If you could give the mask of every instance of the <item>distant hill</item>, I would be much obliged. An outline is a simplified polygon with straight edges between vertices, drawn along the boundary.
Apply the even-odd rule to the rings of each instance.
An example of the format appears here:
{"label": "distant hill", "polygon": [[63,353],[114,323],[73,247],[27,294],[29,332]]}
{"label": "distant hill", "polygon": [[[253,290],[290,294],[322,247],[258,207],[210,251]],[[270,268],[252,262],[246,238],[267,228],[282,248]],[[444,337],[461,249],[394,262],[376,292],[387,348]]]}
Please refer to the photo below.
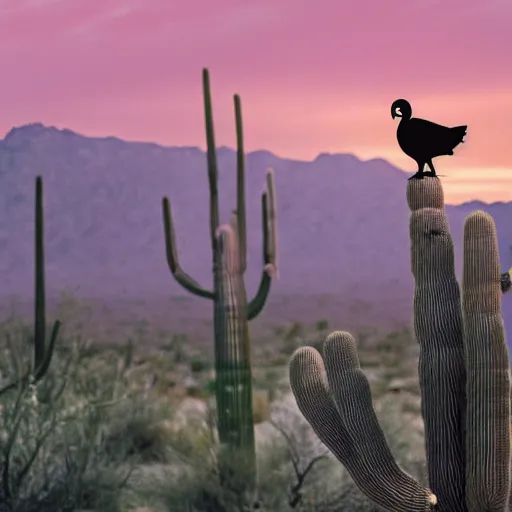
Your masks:
{"label": "distant hill", "polygon": [[[35,174],[43,174],[45,187],[47,249],[47,286],[50,293],[69,288],[84,296],[118,299],[154,299],[185,294],[170,275],[165,259],[161,213],[161,197],[166,194],[171,199],[176,228],[179,255],[183,266],[196,280],[207,285],[212,282],[208,232],[208,188],[205,153],[196,147],[163,147],[155,144],[127,142],[114,138],[91,138],[35,123],[12,129],[0,143],[0,296],[15,294],[30,296],[33,292],[33,199]],[[280,278],[273,290],[272,295],[292,294],[301,296],[335,294],[352,301],[362,300],[384,305],[396,316],[410,317],[410,308],[402,311],[404,299],[410,305],[412,289],[409,255],[408,224],[409,211],[405,200],[406,174],[383,160],[362,161],[351,155],[322,154],[310,162],[279,158],[268,151],[255,151],[247,155],[248,239],[249,266],[247,277],[249,292],[255,290],[261,270],[260,196],[267,166],[275,168],[278,205]],[[448,207],[456,246],[461,247],[463,219],[473,209],[484,209],[494,216],[499,230],[503,268],[509,263],[509,247],[512,243],[512,203],[472,203]],[[219,148],[221,216],[226,220],[235,204],[235,152],[227,148]]]}

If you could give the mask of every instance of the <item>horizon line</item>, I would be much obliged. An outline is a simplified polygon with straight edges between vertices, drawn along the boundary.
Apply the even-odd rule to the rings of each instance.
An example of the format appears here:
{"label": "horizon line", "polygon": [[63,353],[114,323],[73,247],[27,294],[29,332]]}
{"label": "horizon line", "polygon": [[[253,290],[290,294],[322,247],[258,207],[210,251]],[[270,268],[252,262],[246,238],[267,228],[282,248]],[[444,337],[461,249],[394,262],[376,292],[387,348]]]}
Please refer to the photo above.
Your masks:
{"label": "horizon line", "polygon": [[[80,137],[93,140],[111,140],[113,139],[126,144],[149,145],[155,146],[166,149],[180,149],[197,150],[202,153],[206,153],[206,149],[198,145],[169,145],[148,140],[133,140],[127,139],[114,135],[92,136],[66,127],[60,127],[53,125],[48,125],[40,121],[35,121],[13,126],[4,136],[0,142],[4,142],[17,130],[33,127],[39,127],[45,130],[54,130],[61,133],[67,132]],[[319,158],[326,157],[348,157],[353,158],[362,164],[379,161],[383,162],[390,167],[407,175],[411,175],[416,171],[407,171],[399,167],[382,157],[376,157],[364,159],[354,153],[345,153],[321,151],[311,160],[281,156],[273,151],[265,148],[262,148],[244,152],[246,157],[258,153],[266,153],[272,157],[282,160],[300,163],[315,163]],[[445,206],[462,206],[477,203],[488,206],[512,203],[512,201],[499,201],[487,202],[478,198],[474,198],[460,203],[445,203]],[[216,151],[225,150],[236,153],[236,147],[222,145],[216,147]]]}

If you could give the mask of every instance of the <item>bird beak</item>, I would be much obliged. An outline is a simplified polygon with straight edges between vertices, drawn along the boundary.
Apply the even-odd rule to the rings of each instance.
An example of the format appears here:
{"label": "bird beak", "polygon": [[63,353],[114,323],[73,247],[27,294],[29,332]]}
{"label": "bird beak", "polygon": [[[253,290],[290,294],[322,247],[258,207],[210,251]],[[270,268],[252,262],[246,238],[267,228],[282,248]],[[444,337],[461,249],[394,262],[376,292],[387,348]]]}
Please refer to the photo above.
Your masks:
{"label": "bird beak", "polygon": [[392,118],[393,119],[395,119],[396,116],[394,111],[391,112]]}

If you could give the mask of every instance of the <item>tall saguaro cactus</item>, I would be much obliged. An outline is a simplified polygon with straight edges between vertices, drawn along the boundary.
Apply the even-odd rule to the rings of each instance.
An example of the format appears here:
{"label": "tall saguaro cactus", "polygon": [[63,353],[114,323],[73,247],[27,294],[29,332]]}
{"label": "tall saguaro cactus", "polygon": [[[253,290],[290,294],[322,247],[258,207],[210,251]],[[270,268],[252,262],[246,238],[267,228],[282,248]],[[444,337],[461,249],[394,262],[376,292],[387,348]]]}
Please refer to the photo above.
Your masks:
{"label": "tall saguaro cactus", "polygon": [[290,383],[299,408],[321,440],[344,465],[361,491],[382,508],[391,512],[505,512],[510,510],[510,485],[511,471],[510,448],[510,371],[501,306],[504,276],[500,272],[496,229],[492,217],[480,210],[469,215],[464,225],[464,267],[461,293],[455,276],[454,253],[441,184],[438,179],[410,180],[407,186],[407,198],[410,209],[411,268],[415,279],[414,326],[420,348],[419,375],[421,394],[421,410],[425,426],[425,443],[429,483],[428,489],[399,468],[390,451],[373,409],[369,384],[360,366],[355,341],[348,332],[334,332],[326,339],[322,356],[313,347],[304,347],[295,352],[290,363]]}
{"label": "tall saguaro cactus", "polygon": [[254,437],[252,414],[252,378],[248,321],[254,318],[262,311],[270,290],[271,281],[276,269],[276,214],[273,170],[267,172],[267,189],[262,195],[263,253],[264,266],[258,290],[254,298],[248,302],[243,278],[247,264],[247,245],[245,191],[245,164],[240,96],[234,95],[237,148],[237,204],[230,225],[219,226],[218,172],[208,69],[203,69],[203,87],[207,152],[207,162],[210,197],[210,233],[213,267],[213,289],[205,289],[181,269],[178,259],[170,202],[168,198],[163,198],[163,216],[167,261],[172,274],[178,283],[194,295],[212,300],[214,305],[214,334],[218,428],[220,442],[245,454],[247,463],[250,467],[255,468]]}
{"label": "tall saguaro cactus", "polygon": [[[35,318],[34,329],[34,365],[22,378],[27,383],[29,378],[36,382],[44,377],[49,368],[53,354],[55,344],[61,324],[58,320],[54,323],[51,333],[49,343],[46,342],[46,316],[44,250],[44,219],[43,196],[43,186],[42,177],[36,177],[35,192],[35,250],[34,254],[35,266],[35,295],[34,314]],[[0,394],[16,387],[21,383],[15,379],[5,383],[0,384]]]}

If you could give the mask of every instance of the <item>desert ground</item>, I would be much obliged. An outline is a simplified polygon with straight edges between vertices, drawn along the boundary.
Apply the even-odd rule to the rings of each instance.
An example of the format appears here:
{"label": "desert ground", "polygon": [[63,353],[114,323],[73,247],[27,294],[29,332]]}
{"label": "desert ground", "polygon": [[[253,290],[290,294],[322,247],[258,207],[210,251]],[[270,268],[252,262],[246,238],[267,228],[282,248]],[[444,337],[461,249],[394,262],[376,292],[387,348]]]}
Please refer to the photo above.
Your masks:
{"label": "desert ground", "polygon": [[[211,303],[186,297],[149,301],[102,301],[81,298],[68,292],[49,302],[48,325],[57,317],[63,324],[48,375],[19,396],[15,391],[0,395],[4,428],[17,439],[8,455],[5,449],[9,440],[3,439],[4,463],[9,457],[8,482],[14,505],[6,510],[49,512],[75,510],[103,512],[145,512],[230,511],[247,510],[217,484],[214,476],[215,416]],[[423,427],[419,412],[419,392],[416,364],[418,349],[409,325],[380,322],[378,314],[368,315],[367,305],[360,301],[347,308],[346,301],[332,296],[271,298],[263,315],[250,324],[253,373],[253,417],[255,422],[259,473],[258,498],[262,511],[377,511],[359,492],[342,466],[328,453],[299,412],[288,384],[288,363],[293,350],[307,344],[322,348],[322,341],[332,329],[350,330],[356,338],[361,362],[371,385],[375,407],[387,440],[401,466],[424,483]],[[2,379],[15,379],[18,372],[30,367],[32,326],[30,303],[13,300],[4,302],[1,340],[3,344]],[[309,465],[306,476],[298,487],[297,482]],[[23,422],[15,423],[23,410]]]}

